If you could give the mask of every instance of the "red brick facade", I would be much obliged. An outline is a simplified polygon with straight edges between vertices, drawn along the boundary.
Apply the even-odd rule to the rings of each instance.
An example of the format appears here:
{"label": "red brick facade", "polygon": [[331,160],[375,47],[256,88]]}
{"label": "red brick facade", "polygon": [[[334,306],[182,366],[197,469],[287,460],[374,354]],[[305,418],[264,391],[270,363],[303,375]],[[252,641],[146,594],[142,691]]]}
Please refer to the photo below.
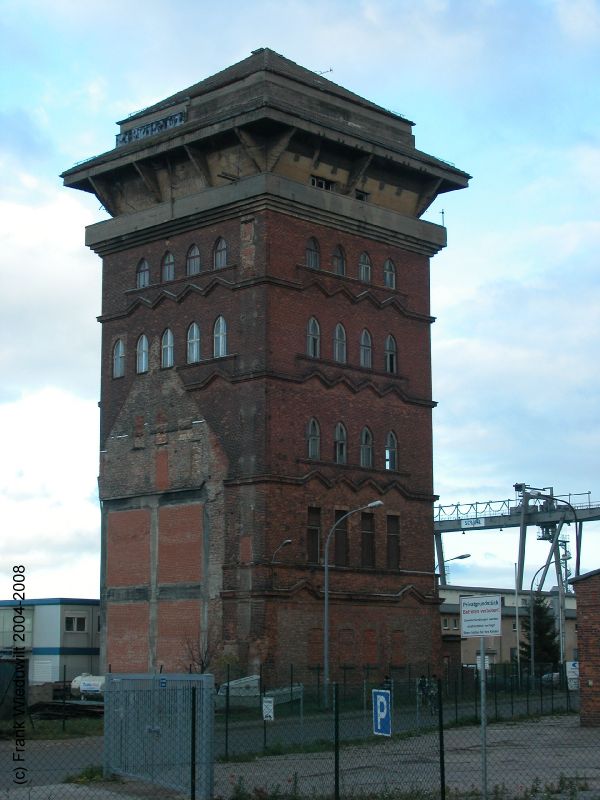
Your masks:
{"label": "red brick facade", "polygon": [[600,651],[598,645],[600,641],[600,569],[577,577],[569,582],[575,586],[577,598],[577,641],[579,665],[580,697],[580,720],[582,726],[600,726]]}
{"label": "red brick facade", "polygon": [[[189,633],[215,654],[212,669],[224,655],[252,673],[262,666],[276,679],[289,674],[289,664],[316,668],[322,663],[324,538],[341,514],[379,499],[385,504],[370,516],[356,512],[330,547],[331,662],[333,679],[341,665],[380,668],[441,660],[433,549],[429,258],[445,243],[442,229],[416,218],[437,193],[466,185],[464,174],[418,153],[422,165],[411,173],[403,154],[396,167],[376,153],[366,158],[354,139],[332,138],[321,146],[311,133],[269,122],[243,133],[228,120],[200,149],[169,133],[149,161],[144,142],[129,146],[68,179],[77,188],[93,188],[116,218],[92,228],[88,239],[103,258],[101,444],[100,492],[103,503],[102,601],[106,616],[106,661],[114,669],[180,669]],[[410,123],[384,111],[395,141],[411,142]],[[346,176],[334,194],[335,180],[317,185],[311,172],[337,175],[341,168]],[[367,113],[354,96],[332,89],[354,113]],[[135,271],[142,258],[149,264],[148,286],[138,286]],[[200,326],[199,358],[190,355],[191,324]],[[166,252],[173,256],[175,276],[165,280],[160,267]],[[194,244],[200,252],[200,269],[190,271],[186,258]],[[264,134],[265,161],[248,143]],[[213,337],[217,319],[226,323],[226,341]],[[227,259],[217,264],[215,246],[226,241]],[[147,364],[136,349],[143,335],[148,340]],[[121,371],[115,367],[115,343],[125,351]],[[171,331],[173,348],[165,358],[165,331]],[[318,323],[318,339],[309,337],[309,320]],[[340,325],[345,333],[345,358],[339,349]],[[309,92],[313,73],[300,71]],[[134,626],[127,650],[126,619]],[[370,275],[359,272],[368,254]],[[358,181],[369,191],[353,195]],[[160,153],[169,151],[167,173]],[[319,436],[308,437],[311,420]]]}

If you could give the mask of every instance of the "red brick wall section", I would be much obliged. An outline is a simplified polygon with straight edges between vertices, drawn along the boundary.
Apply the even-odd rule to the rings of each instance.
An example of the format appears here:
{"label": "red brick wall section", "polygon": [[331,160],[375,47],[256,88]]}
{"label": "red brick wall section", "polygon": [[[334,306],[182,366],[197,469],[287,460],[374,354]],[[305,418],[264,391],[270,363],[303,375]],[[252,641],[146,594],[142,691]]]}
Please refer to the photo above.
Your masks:
{"label": "red brick wall section", "polygon": [[107,537],[107,559],[106,584],[111,587],[132,586],[150,583],[150,548],[149,543],[150,521],[150,512],[146,510],[129,510],[127,511],[113,511],[108,514]]}
{"label": "red brick wall section", "polygon": [[161,601],[158,606],[157,643],[157,664],[163,667],[163,672],[188,672],[190,663],[195,666],[194,662],[197,658],[197,650],[201,644],[200,633],[200,600],[179,600],[177,601]]}
{"label": "red brick wall section", "polygon": [[576,582],[577,606],[577,637],[580,677],[580,720],[582,726],[600,726],[600,649],[597,645],[600,641],[600,574],[591,573],[588,578],[584,576]]}
{"label": "red brick wall section", "polygon": [[203,505],[198,503],[181,506],[167,506],[159,509],[158,583],[169,584],[200,581],[202,577],[202,531]]}
{"label": "red brick wall section", "polygon": [[107,609],[107,627],[110,632],[107,642],[107,666],[113,672],[124,672],[129,673],[146,672],[150,669],[148,651],[149,610],[147,603],[109,603]]}

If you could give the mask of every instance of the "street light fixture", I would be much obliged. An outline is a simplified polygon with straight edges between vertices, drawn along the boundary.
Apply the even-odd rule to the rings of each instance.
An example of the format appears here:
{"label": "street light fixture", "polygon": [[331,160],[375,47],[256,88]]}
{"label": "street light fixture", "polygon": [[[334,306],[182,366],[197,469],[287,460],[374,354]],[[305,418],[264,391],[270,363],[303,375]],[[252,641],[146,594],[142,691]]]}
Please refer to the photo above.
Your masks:
{"label": "street light fixture", "polygon": [[275,550],[273,553],[271,561],[272,564],[275,563],[275,558],[276,554],[284,547],[287,546],[292,543],[293,540],[290,538],[283,540]]}
{"label": "street light fixture", "polygon": [[[445,559],[438,564],[435,565],[434,569],[434,573],[438,574],[437,573],[438,568],[441,566],[443,570],[444,584],[445,586],[446,576],[446,564],[451,562],[455,560],[462,560],[470,558],[472,554],[462,554],[455,557],[449,559]],[[435,584],[435,575],[434,577],[434,586]]]}
{"label": "street light fixture", "polygon": [[329,689],[329,546],[331,538],[338,526],[351,515],[364,510],[383,506],[382,500],[377,500],[349,511],[338,519],[330,529],[325,542],[324,553],[324,609],[323,632],[323,660],[324,664],[323,675],[323,690],[324,706],[328,707]]}

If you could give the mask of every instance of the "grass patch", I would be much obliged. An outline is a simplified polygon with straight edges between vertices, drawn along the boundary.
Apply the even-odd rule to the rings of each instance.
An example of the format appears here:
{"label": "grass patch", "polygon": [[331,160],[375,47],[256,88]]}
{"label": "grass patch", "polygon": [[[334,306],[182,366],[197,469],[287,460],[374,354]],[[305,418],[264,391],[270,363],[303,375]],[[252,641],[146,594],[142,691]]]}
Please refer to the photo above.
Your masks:
{"label": "grass patch", "polygon": [[[571,800],[577,800],[578,793],[589,788],[587,781],[582,778],[561,775],[557,783],[543,784],[540,779],[534,780],[531,786],[516,795],[509,792],[504,784],[494,786],[487,794],[492,800],[555,800],[557,796]],[[282,791],[280,785],[269,790],[259,787],[247,789],[242,778],[238,778],[231,795],[231,800],[301,800],[298,788],[298,774],[294,773],[291,785],[286,791]],[[439,800],[439,790],[408,789],[410,790],[390,790],[374,792],[352,793],[351,800]],[[482,792],[474,786],[467,790],[458,790],[446,788],[446,800],[481,800]],[[326,795],[311,795],[311,800],[330,800],[330,794]]]}
{"label": "grass patch", "polygon": [[[30,740],[49,739],[47,740],[77,738],[89,736],[102,736],[104,729],[103,718],[83,718],[66,718],[63,731],[63,721],[59,719],[45,720],[36,720],[26,719],[25,728],[25,739]],[[16,737],[11,723],[4,720],[0,725],[0,740],[12,740]]]}
{"label": "grass patch", "polygon": [[79,784],[84,785],[102,782],[121,782],[120,778],[113,775],[105,777],[103,773],[103,769],[101,765],[90,765],[82,770],[81,772],[75,775],[69,775],[64,779],[64,783]]}

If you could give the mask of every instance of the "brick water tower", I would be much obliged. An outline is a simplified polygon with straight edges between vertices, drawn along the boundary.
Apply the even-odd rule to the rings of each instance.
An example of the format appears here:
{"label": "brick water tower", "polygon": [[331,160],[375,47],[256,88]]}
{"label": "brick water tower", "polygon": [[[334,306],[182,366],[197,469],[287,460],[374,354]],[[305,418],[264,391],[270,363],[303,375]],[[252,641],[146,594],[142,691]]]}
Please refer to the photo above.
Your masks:
{"label": "brick water tower", "polygon": [[440,660],[438,597],[434,588],[429,259],[445,245],[445,228],[419,219],[439,194],[466,187],[469,175],[415,148],[411,123],[265,48],[244,60],[122,121],[114,148],[64,172],[65,185],[95,194],[111,217],[86,229],[86,243],[103,259],[100,493],[102,513],[101,596],[104,635],[103,660],[114,671],[181,670],[194,642],[213,670],[225,656],[249,674],[262,665],[275,679],[296,670],[323,665],[324,541],[337,519],[377,499],[384,505],[352,514],[334,532],[329,553],[330,651],[332,679],[342,667],[379,669]]}

